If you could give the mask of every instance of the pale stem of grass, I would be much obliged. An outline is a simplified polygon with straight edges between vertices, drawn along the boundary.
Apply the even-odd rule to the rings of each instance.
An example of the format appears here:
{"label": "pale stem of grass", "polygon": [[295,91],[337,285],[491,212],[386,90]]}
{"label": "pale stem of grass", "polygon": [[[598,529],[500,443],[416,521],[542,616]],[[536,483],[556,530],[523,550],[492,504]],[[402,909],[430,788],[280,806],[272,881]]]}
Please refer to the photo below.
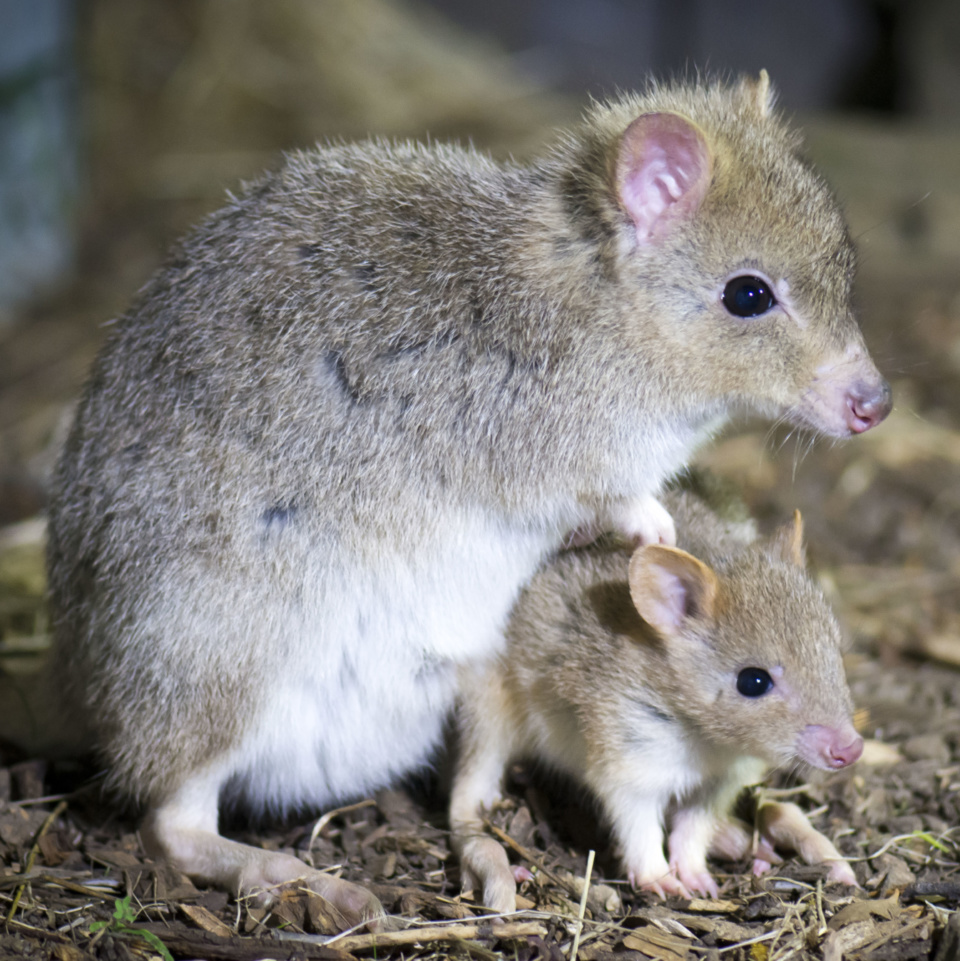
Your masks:
{"label": "pale stem of grass", "polygon": [[595,851],[591,849],[588,854],[584,883],[579,906],[575,935],[570,955],[570,961],[576,961],[582,932],[587,900],[595,856]]}

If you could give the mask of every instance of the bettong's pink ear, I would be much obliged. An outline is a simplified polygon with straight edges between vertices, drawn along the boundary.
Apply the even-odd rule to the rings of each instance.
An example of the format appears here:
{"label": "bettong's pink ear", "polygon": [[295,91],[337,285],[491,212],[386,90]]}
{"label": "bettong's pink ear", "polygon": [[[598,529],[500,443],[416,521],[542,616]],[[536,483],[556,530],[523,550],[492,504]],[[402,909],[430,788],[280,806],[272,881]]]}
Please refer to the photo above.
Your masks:
{"label": "bettong's pink ear", "polygon": [[717,576],[711,568],[685,551],[661,545],[649,545],[637,549],[630,561],[628,578],[631,597],[639,615],[662,636],[669,638],[678,634],[685,619],[711,619],[715,612],[719,584]]}
{"label": "bettong's pink ear", "polygon": [[702,132],[689,120],[675,113],[651,113],[640,116],[631,123],[622,136],[616,169],[616,187],[620,203],[635,225],[637,240],[642,245],[653,243],[667,232],[673,224],[694,214],[705,196],[712,176],[712,156]]}

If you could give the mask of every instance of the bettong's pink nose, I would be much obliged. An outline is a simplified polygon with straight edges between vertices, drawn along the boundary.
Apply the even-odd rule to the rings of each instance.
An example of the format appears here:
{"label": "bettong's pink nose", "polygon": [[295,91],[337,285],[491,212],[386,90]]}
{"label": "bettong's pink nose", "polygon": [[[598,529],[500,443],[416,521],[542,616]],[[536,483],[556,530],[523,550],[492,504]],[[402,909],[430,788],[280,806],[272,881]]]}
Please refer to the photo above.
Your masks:
{"label": "bettong's pink nose", "polygon": [[825,754],[825,758],[830,765],[838,769],[850,765],[860,758],[863,751],[863,738],[858,735],[847,744],[840,744],[832,743],[828,745]]}
{"label": "bettong's pink nose", "polygon": [[861,433],[880,423],[889,413],[892,408],[892,391],[885,379],[876,385],[857,384],[847,395],[846,423],[852,433]]}
{"label": "bettong's pink nose", "polygon": [[848,766],[858,760],[863,751],[863,739],[848,723],[839,728],[815,724],[806,726],[800,738],[800,753],[808,762],[825,769],[838,769]]}

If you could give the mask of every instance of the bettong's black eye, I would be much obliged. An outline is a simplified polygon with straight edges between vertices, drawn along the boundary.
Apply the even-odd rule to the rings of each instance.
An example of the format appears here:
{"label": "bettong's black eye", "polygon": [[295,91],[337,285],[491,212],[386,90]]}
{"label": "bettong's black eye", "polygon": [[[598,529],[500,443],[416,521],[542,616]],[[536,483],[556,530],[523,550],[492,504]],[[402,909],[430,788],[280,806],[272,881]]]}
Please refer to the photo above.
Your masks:
{"label": "bettong's black eye", "polygon": [[759,277],[748,275],[743,275],[731,279],[724,288],[722,300],[727,310],[735,316],[743,318],[755,317],[764,314],[776,304],[776,300],[767,283]]}
{"label": "bettong's black eye", "polygon": [[753,698],[760,697],[767,693],[775,685],[769,673],[762,668],[748,667],[740,671],[737,678],[737,690],[742,696]]}

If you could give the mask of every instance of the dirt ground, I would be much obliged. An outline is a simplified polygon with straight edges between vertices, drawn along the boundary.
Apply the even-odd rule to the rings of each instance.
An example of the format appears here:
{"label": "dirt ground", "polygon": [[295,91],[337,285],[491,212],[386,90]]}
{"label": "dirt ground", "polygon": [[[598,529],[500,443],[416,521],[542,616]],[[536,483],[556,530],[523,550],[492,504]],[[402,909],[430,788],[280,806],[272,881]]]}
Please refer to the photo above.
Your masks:
{"label": "dirt ground", "polygon": [[[142,855],[134,819],[112,810],[98,794],[96,767],[23,758],[0,746],[0,956],[44,959],[424,957],[547,959],[579,959],[870,959],[874,961],[960,957],[960,555],[960,134],[874,122],[811,120],[806,125],[810,149],[842,196],[863,254],[858,296],[863,326],[875,358],[893,383],[896,409],[884,425],[846,444],[816,442],[761,425],[740,425],[702,455],[702,463],[737,483],[762,526],[773,526],[799,507],[805,517],[810,559],[849,636],[848,673],[869,751],[853,768],[813,783],[775,776],[769,787],[786,792],[853,862],[860,889],[823,884],[823,872],[788,857],[772,875],[754,879],[745,864],[715,863],[720,900],[660,900],[626,886],[589,798],[521,767],[511,772],[509,799],[490,826],[536,877],[521,887],[521,912],[494,925],[462,891],[444,820],[442,762],[437,771],[339,812],[311,812],[280,825],[233,825],[232,836],[273,849],[285,849],[372,886],[399,924],[385,935],[351,932],[332,939],[338,922],[319,898],[290,897],[268,913],[202,888]],[[0,332],[0,525],[0,650],[0,670],[26,670],[46,641],[41,554],[43,474],[63,411],[77,389],[102,333],[100,324],[117,311],[152,268],[169,237],[215,201],[195,187],[161,190],[110,172],[126,168],[105,145],[79,278]],[[488,132],[491,145],[509,145],[540,103],[545,127],[565,115],[566,106],[529,90],[507,110],[500,80],[500,101],[475,94],[460,123]],[[176,131],[153,136],[150,172],[189,169],[169,162]],[[89,43],[110,46],[112,4],[104,2],[89,28]],[[289,131],[249,146],[249,163],[290,137],[309,142],[304,130],[291,123]],[[332,116],[349,136],[360,126],[357,104]],[[445,127],[437,108],[427,118],[404,112],[409,128]],[[480,66],[462,73],[459,91],[480,87]],[[203,31],[194,23],[193,69],[202,61]],[[597,855],[581,910],[587,859],[593,849]],[[463,62],[478,65],[487,54],[469,47]],[[203,176],[217,181],[225,172],[214,164]],[[129,105],[115,115],[134,123]],[[429,99],[416,89],[410,102]]]}

